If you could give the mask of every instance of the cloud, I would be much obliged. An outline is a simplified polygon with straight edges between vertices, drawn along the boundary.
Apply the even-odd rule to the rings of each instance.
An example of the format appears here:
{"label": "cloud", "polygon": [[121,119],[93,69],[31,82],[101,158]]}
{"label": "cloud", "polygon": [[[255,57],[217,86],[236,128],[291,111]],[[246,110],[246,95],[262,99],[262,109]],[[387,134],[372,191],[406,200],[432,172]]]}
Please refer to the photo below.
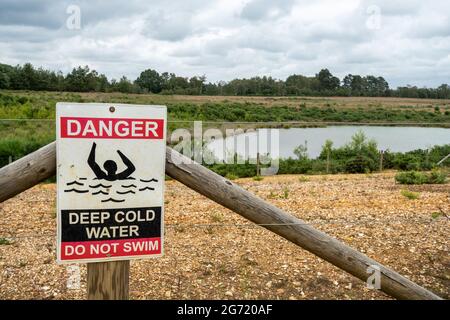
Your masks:
{"label": "cloud", "polygon": [[34,26],[43,28],[52,29],[60,28],[64,20],[63,14],[57,14],[58,11],[64,12],[64,7],[59,2],[55,3],[49,0],[36,1],[30,0],[17,1],[13,0],[2,0],[0,4],[0,25]]}
{"label": "cloud", "polygon": [[245,5],[242,10],[240,16],[245,19],[251,20],[274,19],[281,17],[287,14],[294,4],[294,0],[281,0],[277,1],[265,0],[252,0]]}
{"label": "cloud", "polygon": [[[311,75],[326,67],[341,78],[348,73],[383,75],[393,86],[411,84],[435,86],[450,79],[450,22],[448,16],[450,1],[425,2],[417,0],[406,1],[370,0],[322,0],[313,2],[304,0],[217,0],[169,1],[119,0],[102,1],[74,0],[52,1],[48,0],[32,1],[1,0],[0,5],[0,62],[13,64],[31,62],[36,65],[67,72],[77,65],[88,65],[110,77],[119,78],[123,75],[133,79],[143,70],[149,68],[177,73],[183,76],[206,75],[210,81],[227,80],[258,75],[270,75],[277,78],[284,78],[293,73]],[[80,6],[81,29],[71,30],[66,27],[68,5]]]}
{"label": "cloud", "polygon": [[176,41],[182,40],[191,34],[192,30],[191,18],[190,14],[183,12],[169,12],[169,13],[162,11],[155,12],[148,15],[145,22],[145,26],[143,34],[151,38],[159,40]]}

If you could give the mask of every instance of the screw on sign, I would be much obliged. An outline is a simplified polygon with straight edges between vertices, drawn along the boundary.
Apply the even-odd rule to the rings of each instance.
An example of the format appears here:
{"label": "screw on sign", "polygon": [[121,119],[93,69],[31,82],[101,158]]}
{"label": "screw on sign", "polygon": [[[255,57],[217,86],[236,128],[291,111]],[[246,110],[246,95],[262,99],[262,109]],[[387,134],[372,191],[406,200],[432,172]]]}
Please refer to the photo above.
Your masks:
{"label": "screw on sign", "polygon": [[166,106],[160,106],[91,104],[57,103],[57,191],[58,230],[57,262],[62,263],[81,263],[106,262],[141,258],[157,257],[163,254],[164,191],[166,132]]}

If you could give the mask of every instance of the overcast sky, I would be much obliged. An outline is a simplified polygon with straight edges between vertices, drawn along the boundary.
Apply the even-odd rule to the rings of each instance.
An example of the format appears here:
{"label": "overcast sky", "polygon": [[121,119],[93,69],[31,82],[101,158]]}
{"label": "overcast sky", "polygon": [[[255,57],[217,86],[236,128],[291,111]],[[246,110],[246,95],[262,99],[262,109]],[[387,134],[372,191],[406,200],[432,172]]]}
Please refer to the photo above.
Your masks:
{"label": "overcast sky", "polygon": [[[349,73],[365,75],[370,74],[384,76],[392,87],[410,84],[433,87],[443,83],[450,83],[450,1],[388,0],[381,1],[349,0],[334,1],[272,0],[169,0],[118,0],[100,1],[0,0],[0,62],[14,65],[30,62],[37,66],[68,72],[75,66],[86,64],[111,78],[119,78],[122,74],[134,80],[142,70],[149,68],[189,76],[206,74],[208,81],[229,80],[234,78],[267,75],[282,79],[291,74],[313,75],[323,68],[329,68],[331,72],[341,78]],[[78,7],[80,12],[80,29],[77,24]]]}

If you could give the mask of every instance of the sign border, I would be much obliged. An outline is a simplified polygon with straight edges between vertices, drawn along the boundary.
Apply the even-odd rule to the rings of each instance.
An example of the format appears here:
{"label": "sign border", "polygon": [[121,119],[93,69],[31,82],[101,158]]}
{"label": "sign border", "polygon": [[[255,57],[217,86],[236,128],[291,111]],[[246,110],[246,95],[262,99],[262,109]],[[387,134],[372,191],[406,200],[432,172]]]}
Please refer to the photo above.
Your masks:
{"label": "sign border", "polygon": [[[58,186],[59,158],[59,154],[60,126],[60,114],[58,106],[71,105],[76,105],[80,107],[98,106],[113,107],[147,107],[149,106],[164,109],[164,123],[163,134],[164,140],[167,144],[167,106],[163,105],[126,104],[116,103],[94,103],[62,102],[57,102],[55,107],[56,129],[55,135],[56,137],[56,186],[57,190],[56,195],[56,210],[57,222],[56,245],[56,263],[59,265],[63,265],[85,263],[108,262],[117,261],[138,260],[159,258],[164,256],[165,224],[165,208],[164,204],[165,186],[165,180],[162,184],[162,190],[163,200],[161,206],[161,235],[160,239],[161,251],[159,254],[147,255],[141,255],[121,256],[100,258],[84,259],[62,260],[60,246],[61,248],[62,228],[60,211]],[[163,163],[163,170],[165,176],[166,157],[166,153],[164,148]],[[112,137],[110,140],[114,140]]]}

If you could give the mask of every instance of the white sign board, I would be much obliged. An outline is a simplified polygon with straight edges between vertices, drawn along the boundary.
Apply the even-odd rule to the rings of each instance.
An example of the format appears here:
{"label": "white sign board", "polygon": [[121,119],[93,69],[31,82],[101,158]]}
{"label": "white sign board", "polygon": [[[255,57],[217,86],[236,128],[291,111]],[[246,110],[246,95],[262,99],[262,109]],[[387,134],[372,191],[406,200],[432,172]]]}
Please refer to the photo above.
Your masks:
{"label": "white sign board", "polygon": [[166,106],[110,104],[72,103],[58,103],[56,107],[57,132],[57,259],[59,263],[112,261],[161,256],[163,252],[164,191],[166,136]]}

